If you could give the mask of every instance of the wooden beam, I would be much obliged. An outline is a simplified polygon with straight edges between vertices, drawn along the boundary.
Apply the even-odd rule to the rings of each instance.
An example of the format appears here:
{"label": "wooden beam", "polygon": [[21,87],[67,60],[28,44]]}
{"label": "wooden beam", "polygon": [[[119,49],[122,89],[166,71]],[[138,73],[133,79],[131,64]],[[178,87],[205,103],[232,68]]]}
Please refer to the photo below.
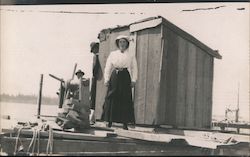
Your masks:
{"label": "wooden beam", "polygon": [[157,142],[168,143],[178,141],[186,141],[186,144],[192,146],[199,147],[203,148],[216,149],[218,145],[224,145],[223,143],[217,142],[210,139],[199,138],[195,137],[190,137],[178,135],[168,134],[164,134],[156,133],[158,134],[152,133],[145,133],[133,131],[117,129],[115,132],[120,136],[126,137],[134,139],[138,139],[148,141]]}
{"label": "wooden beam", "polygon": [[[121,143],[123,142],[117,143],[109,142],[95,141],[75,140],[71,140],[53,139],[53,155],[127,155],[183,155],[209,155],[200,148],[196,148],[188,146],[160,145],[152,143],[142,144],[144,143]],[[2,138],[2,143],[6,143],[2,148],[3,152],[5,152],[9,155],[13,155],[16,139],[16,137],[6,137]],[[48,141],[47,139],[40,139],[39,145],[40,151],[40,155],[46,155],[46,148]],[[32,138],[21,138],[22,143],[24,148],[23,153],[26,152]],[[35,153],[38,147],[35,147]],[[22,154],[25,155],[30,155],[28,154]]]}
{"label": "wooden beam", "polygon": [[213,126],[221,127],[238,128],[246,129],[250,129],[250,124],[245,123],[245,124],[230,123],[222,122],[213,122]]}

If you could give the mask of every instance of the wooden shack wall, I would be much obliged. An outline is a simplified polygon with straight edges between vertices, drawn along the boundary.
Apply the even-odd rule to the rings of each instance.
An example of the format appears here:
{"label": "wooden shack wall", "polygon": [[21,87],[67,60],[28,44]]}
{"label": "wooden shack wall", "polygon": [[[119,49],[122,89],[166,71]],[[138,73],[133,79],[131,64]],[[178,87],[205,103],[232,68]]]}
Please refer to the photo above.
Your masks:
{"label": "wooden shack wall", "polygon": [[[213,57],[200,48],[196,45],[173,30],[168,28],[167,26],[163,26],[163,51],[162,62],[161,75],[160,98],[157,111],[162,114],[158,114],[157,121],[158,124],[166,124],[180,127],[209,128],[211,123],[212,105],[212,93],[213,71]],[[164,107],[162,106],[167,105]]]}
{"label": "wooden shack wall", "polygon": [[96,119],[100,119],[103,111],[103,106],[107,90],[107,88],[104,84],[104,79],[103,77],[106,61],[111,51],[113,51],[117,49],[117,47],[115,44],[115,39],[120,35],[125,35],[129,36],[130,32],[128,27],[125,27],[114,30],[106,30],[101,32],[99,38],[100,38],[99,53],[99,57],[102,74],[102,75],[97,82],[96,99],[96,108],[95,113]]}
{"label": "wooden shack wall", "polygon": [[135,114],[136,124],[157,124],[156,120],[157,114],[157,108],[159,95],[160,79],[159,80],[160,74],[160,63],[162,51],[161,48],[161,39],[162,35],[161,31],[161,25],[153,28],[141,30],[137,32],[136,50],[136,54],[138,67],[138,78],[135,89],[135,100],[134,98]]}
{"label": "wooden shack wall", "polygon": [[[211,126],[212,106],[213,67],[213,57],[207,53],[184,36],[166,25],[163,24],[156,27],[140,30],[136,32],[136,45],[134,45],[136,49],[136,54],[138,65],[138,78],[135,89],[134,103],[136,124],[166,124],[180,127],[201,128],[207,128]],[[130,34],[128,27],[111,30],[113,32],[105,31],[105,37],[106,39],[100,42],[100,52],[99,56],[102,72],[104,71],[106,60],[110,52],[117,49],[117,48],[114,42],[116,37],[121,34],[126,35]],[[96,110],[96,118],[100,120],[107,88],[105,87],[103,77],[97,83]]]}

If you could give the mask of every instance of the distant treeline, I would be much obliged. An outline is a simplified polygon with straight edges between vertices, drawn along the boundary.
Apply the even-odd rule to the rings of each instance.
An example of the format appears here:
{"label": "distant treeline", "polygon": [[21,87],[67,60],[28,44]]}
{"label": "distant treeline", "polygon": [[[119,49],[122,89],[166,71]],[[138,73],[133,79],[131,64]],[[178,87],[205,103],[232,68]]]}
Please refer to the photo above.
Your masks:
{"label": "distant treeline", "polygon": [[[25,95],[21,94],[15,95],[11,95],[3,93],[4,94],[0,94],[0,101],[5,102],[23,103],[36,104],[37,104],[37,99],[38,99],[36,95]],[[42,100],[42,104],[51,105],[56,105],[58,104],[58,100],[57,98],[49,97],[44,97],[43,95]]]}

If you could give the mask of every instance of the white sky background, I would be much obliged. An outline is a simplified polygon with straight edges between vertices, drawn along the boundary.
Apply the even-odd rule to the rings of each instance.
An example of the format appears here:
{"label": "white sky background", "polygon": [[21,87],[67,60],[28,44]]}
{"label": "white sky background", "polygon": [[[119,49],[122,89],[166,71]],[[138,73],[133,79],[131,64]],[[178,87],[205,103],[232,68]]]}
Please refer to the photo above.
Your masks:
{"label": "white sky background", "polygon": [[[53,5],[27,6],[23,5],[17,6],[1,6],[1,39],[1,93],[16,94],[20,93],[25,94],[38,94],[39,88],[40,74],[44,74],[43,96],[49,96],[56,97],[56,92],[59,87],[59,82],[48,76],[49,72],[59,77],[69,79],[72,75],[74,64],[78,64],[77,69],[82,69],[85,73],[85,77],[91,77],[92,55],[90,52],[89,44],[93,41],[98,41],[97,36],[101,29],[113,27],[120,25],[125,25],[148,17],[161,15],[179,27],[192,35],[213,49],[218,51],[223,56],[222,60],[215,59],[214,70],[213,103],[213,115],[224,115],[225,109],[228,105],[232,109],[236,108],[238,82],[240,85],[240,115],[249,121],[249,32],[249,3],[208,3],[164,4],[151,4],[83,5]],[[183,12],[182,10],[200,8],[218,7],[216,6],[226,6],[218,9],[190,11]],[[60,11],[83,12],[89,12],[93,14],[67,13],[58,13],[40,12],[42,11]],[[95,12],[107,12],[107,14],[94,14]],[[245,10],[237,10],[237,8],[245,8]],[[17,11],[8,11],[8,9],[15,10]]]}

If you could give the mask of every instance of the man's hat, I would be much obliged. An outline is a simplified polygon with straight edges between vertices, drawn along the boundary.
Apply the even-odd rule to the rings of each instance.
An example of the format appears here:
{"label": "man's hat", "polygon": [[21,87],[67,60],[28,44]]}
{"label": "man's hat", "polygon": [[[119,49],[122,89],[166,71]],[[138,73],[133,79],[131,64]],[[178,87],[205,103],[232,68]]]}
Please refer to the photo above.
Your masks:
{"label": "man's hat", "polygon": [[97,42],[93,42],[90,44],[91,50],[92,53],[93,49],[93,48],[99,46],[99,43]]}
{"label": "man's hat", "polygon": [[75,74],[76,76],[78,73],[82,73],[83,76],[85,73],[79,69]]}

